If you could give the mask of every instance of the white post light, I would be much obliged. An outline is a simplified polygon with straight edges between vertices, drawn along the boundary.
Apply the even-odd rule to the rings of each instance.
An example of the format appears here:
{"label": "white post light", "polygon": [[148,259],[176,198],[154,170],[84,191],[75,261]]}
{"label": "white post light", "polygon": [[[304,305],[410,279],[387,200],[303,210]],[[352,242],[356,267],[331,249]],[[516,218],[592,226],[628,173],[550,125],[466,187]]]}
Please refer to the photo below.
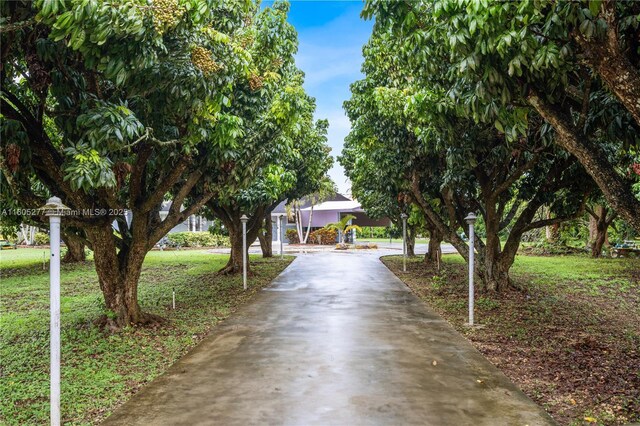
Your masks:
{"label": "white post light", "polygon": [[406,233],[406,228],[408,215],[402,212],[401,217],[403,224],[403,272],[406,272],[406,263],[407,254]]}
{"label": "white post light", "polygon": [[45,215],[49,217],[50,225],[50,344],[50,421],[52,426],[59,426],[61,421],[60,404],[60,377],[61,353],[60,330],[60,235],[61,217],[68,208],[62,204],[61,199],[57,197],[51,197],[43,208]]}
{"label": "white post light", "polygon": [[247,222],[249,218],[243,214],[240,219],[242,223],[243,241],[243,287],[245,291],[247,288],[247,249],[246,228]]}
{"label": "white post light", "polygon": [[285,232],[284,215],[280,214],[282,215],[279,215],[279,225],[278,227],[280,235],[279,234],[280,246],[280,256],[282,260],[283,258],[283,242],[285,234]]}
{"label": "white post light", "polygon": [[464,220],[469,224],[469,321],[468,325],[473,327],[474,323],[474,259],[475,255],[474,250],[475,237],[474,230],[474,225],[477,219],[476,215],[471,211]]}

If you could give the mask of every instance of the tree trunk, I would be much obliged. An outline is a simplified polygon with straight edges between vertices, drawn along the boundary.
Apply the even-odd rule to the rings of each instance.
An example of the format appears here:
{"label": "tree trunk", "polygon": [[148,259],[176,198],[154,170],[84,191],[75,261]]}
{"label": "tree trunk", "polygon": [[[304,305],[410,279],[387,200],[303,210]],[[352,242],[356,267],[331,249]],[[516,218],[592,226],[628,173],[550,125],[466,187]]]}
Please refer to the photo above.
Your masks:
{"label": "tree trunk", "polygon": [[272,227],[271,213],[269,212],[265,214],[264,221],[264,234],[261,230],[258,234],[258,238],[260,242],[263,258],[273,257]]}
{"label": "tree trunk", "polygon": [[[582,49],[583,57],[589,65],[601,78],[605,84],[631,114],[639,126],[640,124],[640,73],[621,48],[618,31],[619,24],[616,10],[617,0],[607,0],[602,4],[601,15],[607,23],[604,40],[596,37],[587,38],[578,31],[574,31],[574,37]],[[633,45],[627,48],[633,50]]]}
{"label": "tree trunk", "polygon": [[592,247],[597,235],[597,221],[593,215],[589,215],[589,223],[588,227],[589,233],[587,245],[588,247]]}
{"label": "tree trunk", "polygon": [[410,257],[415,257],[415,252],[416,232],[417,234],[415,226],[408,226],[407,229],[407,256]]}
{"label": "tree trunk", "polygon": [[[243,245],[242,224],[240,220],[241,212],[236,209],[225,209],[223,208],[216,211],[217,216],[223,221],[228,230],[231,244],[231,250],[229,259],[226,265],[218,272],[221,274],[232,274],[241,273],[243,269]],[[249,247],[258,237],[264,218],[264,209],[260,208],[250,217],[247,223],[247,272],[250,272],[250,264],[248,254]]]}
{"label": "tree trunk", "polygon": [[549,104],[533,91],[529,96],[529,103],[539,112],[541,116],[553,126],[557,134],[556,140],[559,145],[575,156],[599,187],[611,207],[636,230],[640,232],[640,202],[633,193],[630,182],[621,177],[607,159],[607,155],[596,145],[589,144],[584,137],[579,135],[568,116],[554,105]]}
{"label": "tree trunk", "polygon": [[554,244],[559,242],[560,238],[560,224],[556,223],[551,225],[547,226],[548,230],[548,234],[547,241]]}
{"label": "tree trunk", "polygon": [[111,225],[89,231],[95,256],[95,265],[98,276],[100,287],[103,293],[107,311],[106,316],[107,324],[113,328],[119,328],[133,323],[138,324],[143,324],[151,322],[159,318],[153,315],[143,313],[138,302],[137,286],[146,253],[146,249],[139,244],[117,249]]}
{"label": "tree trunk", "polygon": [[62,239],[66,245],[67,251],[61,262],[68,263],[81,262],[86,260],[85,247],[85,243],[82,238],[78,236],[71,231],[66,231],[62,230]]}
{"label": "tree trunk", "polygon": [[430,236],[428,246],[428,250],[425,255],[424,262],[431,264],[437,264],[441,259],[442,253],[441,248],[442,238],[442,234],[440,233],[434,228],[434,229],[429,230]]}
{"label": "tree trunk", "polygon": [[312,224],[313,212],[314,205],[312,204],[311,203],[310,210],[309,219],[306,234],[304,235],[304,239],[303,244],[306,244],[311,231]]}
{"label": "tree trunk", "polygon": [[615,212],[611,217],[607,217],[608,210],[605,206],[599,205],[593,211],[594,215],[590,215],[590,220],[595,221],[595,235],[591,243],[591,256],[594,258],[601,258],[603,246],[608,242],[608,229],[615,216]]}
{"label": "tree trunk", "polygon": [[[228,230],[231,246],[231,250],[229,259],[226,265],[218,272],[222,274],[234,274],[242,272],[243,268],[242,257],[243,244],[242,229],[240,224],[240,226],[224,223]],[[247,270],[249,270],[249,265],[247,265]]]}
{"label": "tree trunk", "polygon": [[478,272],[482,281],[485,290],[493,292],[499,292],[509,288],[512,284],[509,274],[510,267],[512,266],[513,262],[508,260],[508,256],[504,256],[504,252],[497,257],[486,256],[482,266]]}

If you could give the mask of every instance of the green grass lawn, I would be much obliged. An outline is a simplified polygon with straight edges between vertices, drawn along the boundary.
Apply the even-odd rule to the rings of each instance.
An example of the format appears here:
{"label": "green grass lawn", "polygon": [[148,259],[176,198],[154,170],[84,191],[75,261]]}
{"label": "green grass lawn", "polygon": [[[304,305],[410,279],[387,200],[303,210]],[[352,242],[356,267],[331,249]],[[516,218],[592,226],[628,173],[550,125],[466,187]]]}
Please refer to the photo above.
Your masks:
{"label": "green grass lawn", "polygon": [[640,259],[593,259],[583,255],[553,256],[518,256],[510,274],[518,288],[500,294],[476,294],[475,318],[484,328],[472,329],[466,328],[468,287],[467,266],[460,255],[443,255],[443,269],[439,272],[431,266],[424,265],[421,258],[409,259],[407,274],[401,273],[402,261],[400,256],[383,257],[383,262],[418,295],[446,319],[534,400],[550,412],[559,424],[572,425],[594,424],[615,425],[640,421]]}
{"label": "green grass lawn", "polygon": [[[241,276],[229,277],[216,275],[216,271],[225,264],[228,256],[211,254],[204,250],[152,251],[147,255],[139,287],[139,299],[143,310],[161,315],[169,321],[159,328],[130,328],[114,333],[103,332],[92,323],[104,313],[104,305],[92,262],[62,266],[61,310],[62,320],[62,421],[68,424],[94,424],[105,418],[112,410],[126,400],[142,386],[159,375],[200,341],[217,322],[225,318],[281,272],[291,261],[293,257],[267,259],[251,256],[253,274],[249,280],[250,290],[243,292]],[[49,408],[49,270],[42,270],[42,249],[1,250],[0,258],[0,425],[48,424]],[[171,309],[172,289],[176,291],[176,310]]]}

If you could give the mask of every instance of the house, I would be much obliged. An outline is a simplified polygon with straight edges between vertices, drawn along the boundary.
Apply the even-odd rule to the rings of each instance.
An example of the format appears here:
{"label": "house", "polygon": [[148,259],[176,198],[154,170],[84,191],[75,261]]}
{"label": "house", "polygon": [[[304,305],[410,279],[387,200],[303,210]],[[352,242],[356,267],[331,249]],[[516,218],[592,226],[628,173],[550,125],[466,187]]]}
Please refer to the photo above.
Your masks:
{"label": "house", "polygon": [[[322,228],[330,223],[338,222],[343,217],[349,214],[355,216],[351,223],[362,227],[375,227],[379,226],[383,227],[388,226],[390,222],[388,218],[378,219],[370,218],[361,207],[360,203],[341,194],[336,193],[334,196],[319,204],[312,206],[308,200],[304,200],[301,206],[302,225],[306,231],[311,218],[311,230]],[[273,240],[279,242],[281,233],[278,218],[287,216],[286,208],[287,200],[277,206],[272,213],[273,233]],[[287,218],[287,229],[295,229],[295,222],[291,219]]]}
{"label": "house", "polygon": [[[191,215],[183,222],[177,225],[169,231],[169,233],[182,232],[191,232],[208,231],[210,223],[203,216]],[[162,204],[159,214],[161,220],[165,220],[172,203],[171,201],[164,201]],[[125,212],[125,217],[128,224],[131,224],[132,215],[131,211],[127,210]],[[114,229],[118,229],[117,221],[113,221],[113,225]]]}

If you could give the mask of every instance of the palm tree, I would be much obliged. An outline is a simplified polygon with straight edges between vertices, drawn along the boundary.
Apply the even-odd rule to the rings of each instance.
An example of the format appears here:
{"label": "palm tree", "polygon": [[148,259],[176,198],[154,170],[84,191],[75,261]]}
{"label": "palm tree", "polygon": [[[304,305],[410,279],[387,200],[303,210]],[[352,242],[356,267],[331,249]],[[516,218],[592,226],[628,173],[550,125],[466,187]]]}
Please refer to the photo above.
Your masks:
{"label": "palm tree", "polygon": [[341,239],[340,243],[344,243],[345,235],[352,230],[356,229],[354,230],[361,232],[362,228],[357,225],[350,225],[349,222],[357,217],[353,215],[349,214],[345,216],[339,221],[332,223],[328,223],[324,228],[330,229],[334,229],[341,234]]}

